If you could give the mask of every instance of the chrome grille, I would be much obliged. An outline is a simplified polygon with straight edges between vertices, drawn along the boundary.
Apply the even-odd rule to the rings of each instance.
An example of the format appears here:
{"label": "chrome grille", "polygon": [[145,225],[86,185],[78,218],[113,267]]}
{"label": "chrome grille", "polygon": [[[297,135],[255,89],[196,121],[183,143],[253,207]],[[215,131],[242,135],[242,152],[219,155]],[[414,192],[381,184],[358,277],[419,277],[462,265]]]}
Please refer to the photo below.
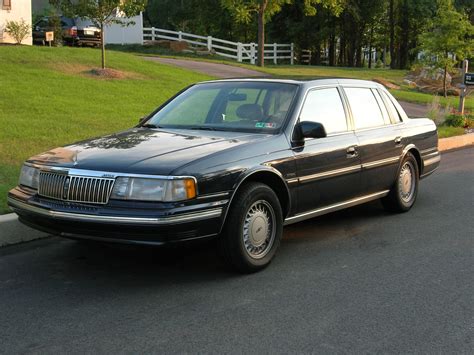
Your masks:
{"label": "chrome grille", "polygon": [[38,192],[40,196],[50,197],[54,199],[75,202],[81,202],[97,204],[106,204],[112,191],[115,179],[111,178],[103,178],[79,176],[73,176],[51,172],[40,172],[39,183],[39,188]]}

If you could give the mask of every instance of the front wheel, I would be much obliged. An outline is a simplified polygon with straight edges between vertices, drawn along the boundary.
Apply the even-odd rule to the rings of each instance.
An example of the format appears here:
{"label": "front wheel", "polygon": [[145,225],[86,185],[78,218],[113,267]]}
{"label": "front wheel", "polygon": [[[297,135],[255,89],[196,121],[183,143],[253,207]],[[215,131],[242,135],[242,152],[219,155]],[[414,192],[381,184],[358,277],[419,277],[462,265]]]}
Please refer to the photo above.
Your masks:
{"label": "front wheel", "polygon": [[397,179],[387,196],[382,199],[383,206],[388,210],[394,212],[405,212],[411,209],[415,202],[418,190],[419,174],[418,164],[415,158],[411,153],[407,153],[403,160],[398,173]]}
{"label": "front wheel", "polygon": [[223,231],[219,237],[219,241],[221,253],[227,263],[233,268],[242,273],[249,273],[258,271],[266,267],[272,260],[280,243],[283,227],[283,220],[281,207],[278,198],[273,190],[265,184],[252,182],[245,185],[239,190],[231,205]]}

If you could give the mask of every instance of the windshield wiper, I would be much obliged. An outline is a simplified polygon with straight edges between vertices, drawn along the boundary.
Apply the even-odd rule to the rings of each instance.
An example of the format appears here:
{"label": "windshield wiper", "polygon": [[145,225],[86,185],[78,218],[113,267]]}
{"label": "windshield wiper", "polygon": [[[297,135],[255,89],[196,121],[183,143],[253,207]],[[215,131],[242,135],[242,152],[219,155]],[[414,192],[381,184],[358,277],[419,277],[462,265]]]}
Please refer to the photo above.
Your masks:
{"label": "windshield wiper", "polygon": [[202,126],[199,126],[195,127],[188,128],[191,130],[199,130],[216,131],[217,129],[218,128],[210,127]]}
{"label": "windshield wiper", "polygon": [[149,123],[146,123],[144,124],[140,127],[149,128],[164,128],[161,126]]}

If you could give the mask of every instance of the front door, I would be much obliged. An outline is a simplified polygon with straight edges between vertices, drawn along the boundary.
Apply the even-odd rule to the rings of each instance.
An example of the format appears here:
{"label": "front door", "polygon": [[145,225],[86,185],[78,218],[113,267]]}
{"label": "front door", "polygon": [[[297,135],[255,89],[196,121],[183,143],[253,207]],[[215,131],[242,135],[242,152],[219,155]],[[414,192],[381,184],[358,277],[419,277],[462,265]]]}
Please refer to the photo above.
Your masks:
{"label": "front door", "polygon": [[309,211],[351,199],[359,194],[360,186],[360,174],[361,164],[358,153],[358,141],[353,131],[349,129],[348,116],[342,102],[339,89],[335,87],[313,89],[308,92],[300,116],[299,121],[312,121],[321,123],[325,128],[328,137],[315,139],[306,139],[304,144],[293,148],[296,160],[298,184],[298,204],[297,213]]}

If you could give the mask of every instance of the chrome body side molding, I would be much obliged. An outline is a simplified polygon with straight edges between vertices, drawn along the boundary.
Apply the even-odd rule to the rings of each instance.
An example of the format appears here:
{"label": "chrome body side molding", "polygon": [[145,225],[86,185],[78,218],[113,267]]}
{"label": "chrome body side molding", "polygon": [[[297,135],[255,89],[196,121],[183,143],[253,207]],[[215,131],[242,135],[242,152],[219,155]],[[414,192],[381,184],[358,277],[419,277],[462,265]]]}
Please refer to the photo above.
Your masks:
{"label": "chrome body side molding", "polygon": [[295,223],[318,216],[343,209],[361,204],[384,197],[389,193],[389,190],[386,190],[363,196],[346,201],[323,207],[315,210],[302,213],[285,219],[284,225],[289,225]]}
{"label": "chrome body side molding", "polygon": [[354,165],[356,166],[352,166],[344,168],[333,170],[327,171],[320,173],[304,176],[299,178],[299,182],[303,183],[322,179],[337,176],[354,172],[358,171],[362,168],[361,167],[360,165]]}
{"label": "chrome body side molding", "polygon": [[388,165],[399,162],[400,158],[398,155],[397,157],[393,157],[385,159],[375,161],[363,164],[362,167],[363,169],[367,169]]}

